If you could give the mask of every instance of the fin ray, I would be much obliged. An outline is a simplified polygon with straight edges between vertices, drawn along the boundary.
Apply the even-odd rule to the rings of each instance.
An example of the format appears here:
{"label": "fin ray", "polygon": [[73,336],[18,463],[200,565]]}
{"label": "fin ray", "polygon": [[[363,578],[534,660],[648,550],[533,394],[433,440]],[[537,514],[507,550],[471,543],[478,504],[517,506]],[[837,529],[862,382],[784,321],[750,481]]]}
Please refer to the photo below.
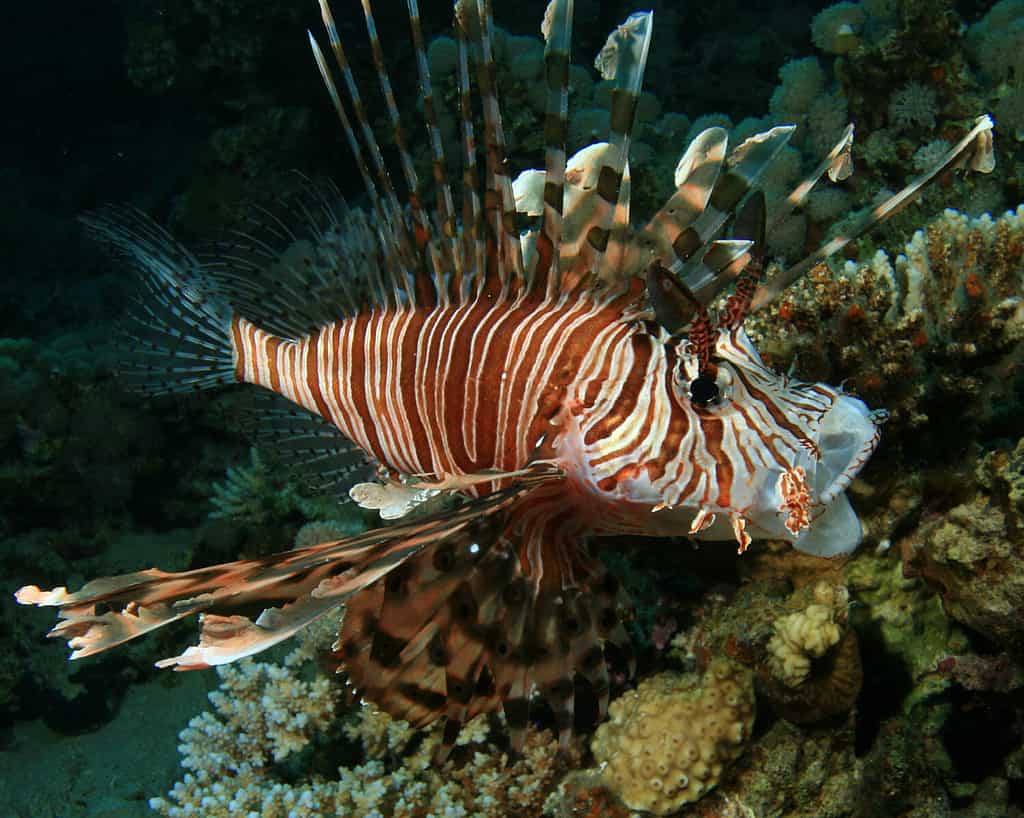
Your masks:
{"label": "fin ray", "polygon": [[[358,593],[419,552],[455,537],[508,505],[540,482],[556,478],[556,473],[545,471],[483,498],[468,501],[460,508],[338,540],[255,559],[174,573],[152,569],[94,580],[73,594],[60,587],[47,592],[29,585],[16,592],[19,603],[59,607],[60,620],[49,636],[66,638],[74,659],[99,653],[194,613],[207,614],[200,643],[162,664],[180,669],[193,669],[226,662],[264,650]],[[282,599],[295,600],[280,608],[270,607],[254,622],[241,616],[224,616],[237,608]]]}

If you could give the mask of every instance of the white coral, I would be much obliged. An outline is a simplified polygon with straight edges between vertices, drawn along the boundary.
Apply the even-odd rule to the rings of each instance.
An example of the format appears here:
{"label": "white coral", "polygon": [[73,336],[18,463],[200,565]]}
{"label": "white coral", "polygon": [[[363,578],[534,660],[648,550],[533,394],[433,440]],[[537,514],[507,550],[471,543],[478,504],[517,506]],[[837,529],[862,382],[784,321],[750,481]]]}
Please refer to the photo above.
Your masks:
{"label": "white coral", "polygon": [[181,766],[188,771],[165,798],[151,798],[150,807],[168,818],[202,815],[211,818],[282,814],[305,818],[323,814],[331,790],[313,787],[301,792],[275,781],[267,771],[274,764],[303,749],[315,734],[333,722],[337,691],[330,678],[320,677],[307,681],[301,677],[301,667],[311,656],[309,649],[301,646],[286,657],[282,665],[246,660],[216,669],[222,681],[220,689],[208,694],[214,709],[194,717],[180,735]]}
{"label": "white coral", "polygon": [[816,98],[823,93],[825,86],[825,75],[817,58],[809,57],[787,62],[779,70],[780,84],[775,90],[770,101],[770,112],[781,121],[796,121],[801,119],[810,109]]}
{"label": "white coral", "polygon": [[811,33],[814,44],[823,51],[833,54],[843,54],[852,51],[860,42],[860,36],[866,20],[865,10],[860,3],[840,2],[818,13],[811,22]]}
{"label": "white coral", "polygon": [[922,126],[930,129],[934,128],[936,115],[938,111],[938,100],[935,90],[913,80],[892,94],[888,110],[890,121],[899,126],[903,127]]}

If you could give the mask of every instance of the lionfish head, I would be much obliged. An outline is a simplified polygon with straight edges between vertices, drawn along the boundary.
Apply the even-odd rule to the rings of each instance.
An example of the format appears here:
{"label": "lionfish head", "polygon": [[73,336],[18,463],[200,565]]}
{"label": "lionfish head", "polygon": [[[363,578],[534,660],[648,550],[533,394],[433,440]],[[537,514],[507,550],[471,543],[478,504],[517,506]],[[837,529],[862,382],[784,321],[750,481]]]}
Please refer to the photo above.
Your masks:
{"label": "lionfish head", "polygon": [[[824,557],[852,551],[861,540],[861,525],[844,492],[877,446],[885,413],[871,410],[860,400],[828,385],[797,381],[766,367],[743,328],[726,326],[712,331],[706,353],[688,339],[678,343],[671,387],[678,403],[688,406],[704,436],[703,448],[714,464],[705,474],[716,496],[713,508],[699,504],[690,532],[713,539],[727,535],[729,524],[742,550],[752,537],[790,540],[800,550]],[[680,505],[694,507],[682,496]]]}

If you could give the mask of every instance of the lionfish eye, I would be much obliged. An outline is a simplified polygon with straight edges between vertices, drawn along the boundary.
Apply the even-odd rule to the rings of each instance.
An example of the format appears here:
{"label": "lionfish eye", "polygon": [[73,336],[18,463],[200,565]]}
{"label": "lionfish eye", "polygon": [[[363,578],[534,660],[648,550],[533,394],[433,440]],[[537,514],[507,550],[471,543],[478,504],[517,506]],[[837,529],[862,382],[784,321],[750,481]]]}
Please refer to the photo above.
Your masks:
{"label": "lionfish eye", "polygon": [[692,380],[689,386],[690,398],[691,402],[702,407],[706,407],[717,403],[720,397],[720,390],[718,385],[714,379],[705,373]]}

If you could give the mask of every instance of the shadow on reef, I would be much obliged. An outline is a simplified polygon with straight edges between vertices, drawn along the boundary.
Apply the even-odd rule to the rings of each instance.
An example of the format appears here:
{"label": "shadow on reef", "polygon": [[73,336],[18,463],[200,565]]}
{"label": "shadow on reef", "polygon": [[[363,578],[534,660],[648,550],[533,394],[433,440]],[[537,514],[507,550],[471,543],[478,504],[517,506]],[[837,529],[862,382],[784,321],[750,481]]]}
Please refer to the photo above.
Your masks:
{"label": "shadow on reef", "polygon": [[1008,756],[1020,747],[1021,714],[1024,709],[1024,692],[1018,690],[1009,696],[1003,693],[966,690],[958,686],[951,689],[946,697],[950,711],[940,736],[960,779],[977,784],[986,778],[1000,773]]}
{"label": "shadow on reef", "polygon": [[898,654],[887,652],[879,624],[870,624],[859,629],[858,633],[864,664],[870,683],[865,685],[857,702],[855,751],[858,756],[865,756],[874,744],[885,721],[899,716],[903,701],[913,688],[913,681],[903,660]]}

